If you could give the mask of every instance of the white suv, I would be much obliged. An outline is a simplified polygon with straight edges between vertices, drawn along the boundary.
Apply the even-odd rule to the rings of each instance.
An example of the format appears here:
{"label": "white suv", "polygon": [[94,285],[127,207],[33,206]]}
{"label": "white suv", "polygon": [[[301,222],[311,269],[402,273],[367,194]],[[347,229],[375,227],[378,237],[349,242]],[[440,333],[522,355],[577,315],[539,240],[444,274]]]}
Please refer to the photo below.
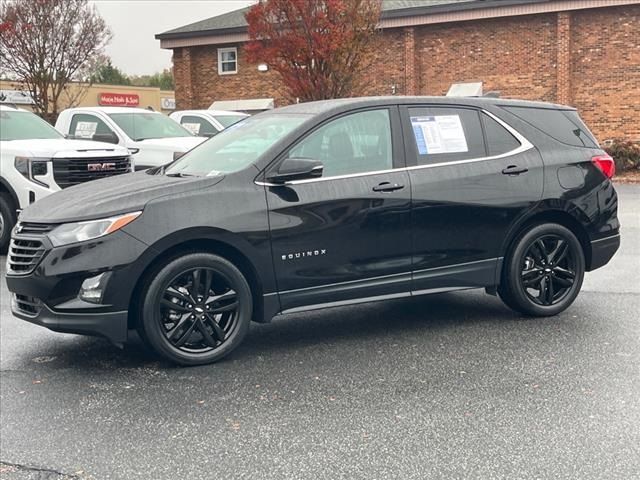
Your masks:
{"label": "white suv", "polygon": [[198,145],[207,138],[194,136],[192,133],[161,113],[139,108],[123,107],[84,107],[64,110],[59,116],[55,126],[58,130],[72,138],[104,141],[128,148],[131,153],[135,170],[141,170],[166,164]]}
{"label": "white suv", "polygon": [[46,196],[63,188],[95,179],[118,174],[127,173],[132,170],[130,154],[125,148],[111,144],[67,139],[50,125],[33,113],[6,105],[0,105],[0,251],[5,252],[9,242],[11,230],[16,221],[17,211]]}
{"label": "white suv", "polygon": [[250,116],[240,112],[217,110],[185,110],[183,111],[177,111],[170,114],[171,118],[189,130],[194,134],[206,137],[210,137],[214,136],[226,128]]}

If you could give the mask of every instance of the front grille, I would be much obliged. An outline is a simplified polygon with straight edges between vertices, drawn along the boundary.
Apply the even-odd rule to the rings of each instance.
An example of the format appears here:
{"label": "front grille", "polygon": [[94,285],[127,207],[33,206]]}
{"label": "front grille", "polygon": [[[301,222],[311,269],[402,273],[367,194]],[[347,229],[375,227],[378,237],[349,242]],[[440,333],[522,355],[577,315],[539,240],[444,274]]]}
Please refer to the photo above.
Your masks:
{"label": "front grille", "polygon": [[53,167],[54,179],[61,189],[93,180],[131,172],[130,156],[123,157],[89,158],[57,158],[53,160]]}
{"label": "front grille", "polygon": [[15,309],[22,313],[27,315],[34,316],[38,315],[42,307],[42,302],[37,298],[19,294],[14,294],[13,298],[14,304]]}
{"label": "front grille", "polygon": [[40,240],[14,239],[11,242],[7,259],[8,273],[21,274],[26,274],[30,273],[35,269],[45,253],[45,248]]}
{"label": "front grille", "polygon": [[27,222],[19,222],[16,228],[16,232],[22,234],[44,234],[49,232],[57,226],[54,224],[33,223]]}

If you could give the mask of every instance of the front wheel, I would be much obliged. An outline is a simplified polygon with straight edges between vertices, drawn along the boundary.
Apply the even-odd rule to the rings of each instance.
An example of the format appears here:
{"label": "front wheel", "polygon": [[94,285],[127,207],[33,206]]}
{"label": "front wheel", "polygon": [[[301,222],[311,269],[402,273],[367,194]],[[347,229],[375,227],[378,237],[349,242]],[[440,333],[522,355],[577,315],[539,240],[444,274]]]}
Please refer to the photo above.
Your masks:
{"label": "front wheel", "polygon": [[539,316],[551,316],[560,313],[571,305],[579,293],[585,273],[585,261],[583,249],[579,241],[573,233],[565,227],[557,224],[541,224],[532,228],[519,237],[506,260],[501,283],[498,292],[507,306],[526,315]]}
{"label": "front wheel", "polygon": [[191,253],[172,260],[156,273],[143,291],[140,307],[142,337],[157,353],[176,363],[184,365],[199,365],[215,362],[228,354],[241,343],[248,331],[252,312],[252,296],[249,285],[240,271],[231,263],[225,259],[209,253]]}

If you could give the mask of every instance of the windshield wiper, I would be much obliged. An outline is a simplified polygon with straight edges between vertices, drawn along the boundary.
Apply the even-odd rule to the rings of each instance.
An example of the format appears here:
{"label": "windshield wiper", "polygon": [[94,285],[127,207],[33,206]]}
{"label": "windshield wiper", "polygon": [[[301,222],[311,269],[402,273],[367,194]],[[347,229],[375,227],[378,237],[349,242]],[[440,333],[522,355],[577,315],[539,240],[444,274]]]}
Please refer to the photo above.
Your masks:
{"label": "windshield wiper", "polygon": [[182,178],[191,177],[195,177],[198,175],[184,173],[180,172],[175,172],[177,173],[169,173],[165,174],[166,176],[171,177]]}

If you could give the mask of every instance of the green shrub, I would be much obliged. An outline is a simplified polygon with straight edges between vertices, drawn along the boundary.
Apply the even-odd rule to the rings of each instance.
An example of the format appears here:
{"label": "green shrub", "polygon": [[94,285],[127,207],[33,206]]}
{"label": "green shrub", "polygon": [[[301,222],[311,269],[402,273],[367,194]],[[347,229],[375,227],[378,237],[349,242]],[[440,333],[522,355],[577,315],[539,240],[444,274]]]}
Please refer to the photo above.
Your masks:
{"label": "green shrub", "polygon": [[640,169],[640,144],[626,140],[614,139],[609,145],[605,147],[605,151],[614,159],[616,167],[616,171],[620,172]]}

